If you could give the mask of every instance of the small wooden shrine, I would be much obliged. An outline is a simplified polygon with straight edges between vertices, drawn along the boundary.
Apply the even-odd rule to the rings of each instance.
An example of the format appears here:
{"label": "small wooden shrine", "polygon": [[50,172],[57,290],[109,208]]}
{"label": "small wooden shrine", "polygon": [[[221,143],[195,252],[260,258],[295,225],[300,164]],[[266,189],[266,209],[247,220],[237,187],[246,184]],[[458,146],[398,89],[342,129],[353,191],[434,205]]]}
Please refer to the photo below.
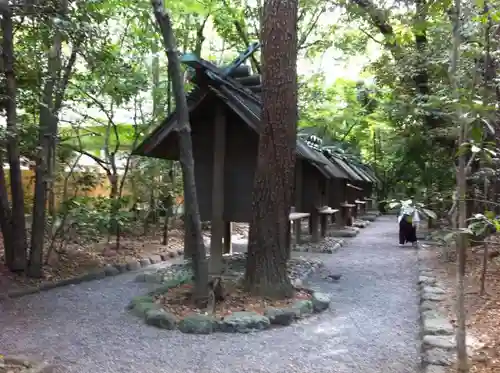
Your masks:
{"label": "small wooden shrine", "polygon": [[[222,253],[230,250],[231,231],[230,226],[231,222],[249,222],[251,218],[251,203],[254,174],[256,165],[260,126],[261,104],[259,94],[261,90],[260,76],[250,76],[250,68],[241,64],[251,54],[252,46],[226,68],[222,69],[202,59],[189,55],[183,57],[182,62],[194,69],[193,82],[196,87],[190,92],[187,99],[189,108],[197,193],[201,219],[205,221],[211,221],[210,269],[213,274],[220,270],[222,263]],[[299,220],[304,217],[311,217],[311,224],[313,231],[317,226],[318,217],[324,209],[329,200],[329,195],[337,192],[330,185],[330,181],[346,175],[339,167],[331,162],[319,152],[310,148],[304,141],[297,139],[297,153],[294,215],[291,213],[290,220]],[[134,154],[158,158],[175,160],[179,159],[179,145],[177,131],[177,116],[175,112],[168,117],[134,150]],[[292,219],[298,214],[302,214],[300,218]]]}

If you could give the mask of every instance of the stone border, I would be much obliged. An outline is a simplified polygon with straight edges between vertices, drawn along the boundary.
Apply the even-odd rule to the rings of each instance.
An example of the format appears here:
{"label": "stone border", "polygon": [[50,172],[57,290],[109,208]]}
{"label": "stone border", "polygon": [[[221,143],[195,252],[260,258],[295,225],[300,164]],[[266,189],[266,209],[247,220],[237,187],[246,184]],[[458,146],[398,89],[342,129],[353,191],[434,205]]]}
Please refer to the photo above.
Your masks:
{"label": "stone border", "polygon": [[15,365],[13,366],[24,368],[22,371],[24,373],[51,373],[56,372],[57,366],[47,363],[47,362],[30,359],[24,356],[18,355],[10,355],[4,356],[0,355],[0,364],[10,365]]}
{"label": "stone border", "polygon": [[78,284],[102,279],[106,277],[110,277],[129,272],[133,272],[146,267],[173,259],[183,254],[182,249],[175,252],[170,251],[165,253],[154,255],[137,260],[131,260],[122,264],[108,264],[105,266],[71,278],[49,283],[43,283],[39,285],[16,290],[9,291],[1,297],[0,295],[0,300],[4,299],[12,299],[21,297],[26,295],[33,294],[48,290],[65,286]]}
{"label": "stone border", "polygon": [[418,280],[419,292],[419,307],[421,330],[420,334],[421,342],[421,365],[424,373],[445,373],[448,367],[452,365],[456,360],[455,329],[448,319],[448,316],[441,311],[439,306],[445,299],[445,291],[438,281],[432,269],[428,268],[424,263],[423,254],[424,249],[417,250],[419,274]]}
{"label": "stone border", "polygon": [[[311,300],[297,300],[288,308],[274,308],[270,307],[265,310],[264,315],[248,311],[235,312],[228,316],[219,320],[207,314],[190,313],[178,322],[174,315],[166,311],[153,302],[154,295],[141,296],[133,298],[127,309],[137,316],[143,318],[146,324],[162,329],[171,330],[178,330],[187,334],[211,334],[215,332],[232,333],[246,333],[266,330],[273,326],[288,326],[295,321],[311,315],[319,313],[328,309],[330,305],[330,297],[326,294],[311,290]],[[162,291],[168,290],[164,285]]]}
{"label": "stone border", "polygon": [[268,307],[262,315],[255,312],[235,312],[231,315],[222,319],[218,320],[211,315],[194,313],[189,314],[179,322],[174,315],[162,309],[160,305],[154,303],[154,297],[166,292],[171,288],[191,282],[191,276],[181,276],[170,280],[144,296],[134,297],[127,306],[126,309],[144,320],[147,325],[154,326],[161,329],[176,330],[189,334],[210,334],[215,332],[236,333],[246,333],[265,330],[273,326],[287,326],[295,321],[314,314],[322,312],[328,309],[330,305],[330,297],[326,294],[308,288],[302,287],[302,282],[320,267],[313,265],[303,276],[293,281],[295,289],[305,291],[311,294],[311,300],[296,300],[291,307],[283,308]]}
{"label": "stone border", "polygon": [[298,245],[294,244],[291,249],[292,252],[308,252],[318,254],[334,254],[342,247],[346,244],[345,240],[339,237],[328,236],[322,239],[324,240],[326,238],[334,238],[337,242],[333,246],[323,250],[317,250],[311,249],[312,246],[317,245],[322,245],[322,242],[314,243],[310,242],[302,243]]}

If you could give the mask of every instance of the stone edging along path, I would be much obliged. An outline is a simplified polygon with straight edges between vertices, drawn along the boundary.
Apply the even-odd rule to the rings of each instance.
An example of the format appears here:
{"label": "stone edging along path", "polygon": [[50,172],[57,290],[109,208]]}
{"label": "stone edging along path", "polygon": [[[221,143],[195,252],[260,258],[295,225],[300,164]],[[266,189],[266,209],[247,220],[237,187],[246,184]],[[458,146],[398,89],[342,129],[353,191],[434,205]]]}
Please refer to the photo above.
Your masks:
{"label": "stone edging along path", "polygon": [[440,305],[445,299],[445,291],[438,281],[432,270],[426,266],[423,260],[423,247],[418,250],[418,257],[419,275],[418,282],[420,293],[420,302],[419,307],[421,326],[421,340],[422,338],[421,351],[422,365],[424,373],[445,373],[448,367],[452,365],[456,360],[455,330],[449,320],[447,315],[440,310]]}
{"label": "stone edging along path", "polygon": [[52,282],[10,291],[3,295],[0,295],[0,301],[2,297],[7,298],[18,298],[26,295],[33,294],[52,289],[69,285],[74,285],[86,282],[102,279],[106,277],[115,276],[124,273],[135,271],[148,266],[173,259],[181,255],[184,253],[180,250],[176,252],[170,252],[154,255],[137,260],[131,260],[125,263],[112,265],[108,264],[105,266],[77,276]]}
{"label": "stone edging along path", "polygon": [[270,307],[265,310],[263,315],[247,311],[235,312],[228,316],[219,320],[208,314],[192,313],[178,321],[174,315],[166,311],[158,304],[154,303],[154,297],[160,295],[177,286],[190,282],[190,276],[173,279],[144,296],[134,297],[126,308],[134,314],[143,319],[147,325],[154,326],[161,329],[172,330],[177,329],[186,334],[210,334],[215,332],[236,333],[246,333],[265,330],[272,326],[288,326],[294,321],[329,309],[330,299],[328,295],[305,288],[298,288],[298,290],[305,290],[311,294],[311,300],[297,300],[290,307],[282,308],[276,308]]}
{"label": "stone edging along path", "polygon": [[7,372],[32,373],[53,373],[56,371],[56,367],[43,361],[39,361],[21,356],[8,355],[6,356],[0,355],[0,368],[8,369]]}

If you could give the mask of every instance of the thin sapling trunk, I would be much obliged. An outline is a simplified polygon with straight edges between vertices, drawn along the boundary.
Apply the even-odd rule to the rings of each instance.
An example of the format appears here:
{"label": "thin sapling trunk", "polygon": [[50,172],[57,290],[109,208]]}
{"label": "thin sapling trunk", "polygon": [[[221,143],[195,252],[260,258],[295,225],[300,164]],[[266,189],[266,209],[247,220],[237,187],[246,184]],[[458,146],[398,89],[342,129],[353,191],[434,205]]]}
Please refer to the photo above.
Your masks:
{"label": "thin sapling trunk", "polygon": [[192,263],[195,283],[194,295],[195,303],[200,307],[205,307],[208,300],[208,266],[202,234],[201,223],[196,191],[193,152],[188,109],[179,57],[170,18],[166,11],[162,0],[151,0],[156,19],[160,27],[169,66],[169,72],[172,83],[173,92],[177,113],[180,154],[180,161],[183,173],[185,208],[185,225],[192,236]]}

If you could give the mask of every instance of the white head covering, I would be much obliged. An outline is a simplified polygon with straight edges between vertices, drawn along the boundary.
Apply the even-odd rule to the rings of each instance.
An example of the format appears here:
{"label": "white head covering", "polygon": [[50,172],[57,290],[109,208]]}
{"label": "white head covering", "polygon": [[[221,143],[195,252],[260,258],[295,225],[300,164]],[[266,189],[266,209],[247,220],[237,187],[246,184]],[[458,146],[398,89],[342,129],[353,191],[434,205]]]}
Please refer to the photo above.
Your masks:
{"label": "white head covering", "polygon": [[403,217],[407,215],[408,216],[412,216],[412,223],[415,225],[419,223],[420,221],[420,215],[417,209],[409,204],[405,203],[403,203],[398,217],[398,223],[400,223]]}

